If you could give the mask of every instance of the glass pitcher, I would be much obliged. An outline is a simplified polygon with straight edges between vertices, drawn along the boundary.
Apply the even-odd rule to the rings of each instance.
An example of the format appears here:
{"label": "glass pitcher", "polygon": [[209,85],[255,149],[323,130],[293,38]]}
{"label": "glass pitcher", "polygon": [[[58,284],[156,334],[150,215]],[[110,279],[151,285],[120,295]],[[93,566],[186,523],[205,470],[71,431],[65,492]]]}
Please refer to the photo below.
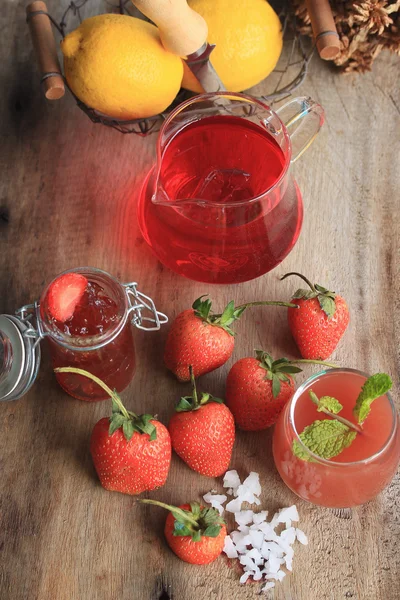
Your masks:
{"label": "glass pitcher", "polygon": [[259,277],[279,264],[292,249],[299,235],[302,223],[303,206],[300,192],[290,173],[290,166],[310,145],[324,121],[323,108],[308,97],[294,98],[276,111],[271,110],[266,104],[247,95],[222,92],[196,96],[178,106],[169,116],[160,130],[157,146],[157,162],[146,178],[140,194],[138,209],[139,224],[143,236],[161,262],[174,271],[193,280],[211,283],[239,283]]}

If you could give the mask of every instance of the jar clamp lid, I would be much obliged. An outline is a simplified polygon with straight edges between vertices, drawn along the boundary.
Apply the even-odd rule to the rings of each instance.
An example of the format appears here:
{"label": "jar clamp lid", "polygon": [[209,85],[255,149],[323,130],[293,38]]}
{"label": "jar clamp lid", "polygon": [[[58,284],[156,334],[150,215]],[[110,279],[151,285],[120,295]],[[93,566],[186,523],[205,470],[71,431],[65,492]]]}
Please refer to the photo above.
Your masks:
{"label": "jar clamp lid", "polygon": [[40,359],[41,355],[39,343],[40,340],[29,322],[30,315],[13,316],[12,315],[0,315],[0,401],[8,401],[15,400],[23,395],[29,390],[36,378],[40,363]]}
{"label": "jar clamp lid", "polygon": [[[40,348],[40,341],[46,336],[50,336],[50,332],[44,331],[40,315],[40,305],[36,302],[35,304],[27,305],[17,310],[15,316],[4,314],[0,316],[0,401],[9,401],[18,399],[26,393],[35,381],[39,368],[41,355]],[[139,329],[150,331],[160,330],[161,325],[168,322],[168,317],[157,310],[152,299],[138,291],[136,282],[121,284],[125,291],[127,298],[128,308],[126,314],[133,325]],[[150,316],[143,316],[144,311],[149,311]],[[35,325],[30,321],[34,319]],[[142,323],[147,321],[149,325]],[[86,352],[91,348],[85,348]]]}

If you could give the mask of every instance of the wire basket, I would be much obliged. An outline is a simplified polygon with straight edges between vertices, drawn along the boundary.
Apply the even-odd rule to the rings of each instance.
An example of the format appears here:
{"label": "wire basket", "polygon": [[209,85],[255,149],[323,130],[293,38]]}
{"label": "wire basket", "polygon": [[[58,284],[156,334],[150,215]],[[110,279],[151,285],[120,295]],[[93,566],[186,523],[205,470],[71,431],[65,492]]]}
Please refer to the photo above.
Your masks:
{"label": "wire basket", "polygon": [[[302,83],[306,76],[310,60],[314,49],[309,39],[300,35],[296,29],[296,18],[289,1],[280,4],[277,11],[282,24],[284,44],[282,52],[276,68],[263,83],[263,89],[267,84],[267,93],[259,96],[252,94],[258,99],[267,101],[270,105],[287,97]],[[74,30],[85,18],[106,12],[131,15],[145,19],[141,13],[135,9],[130,0],[109,1],[89,0],[71,1],[59,20],[52,15],[48,15],[52,23],[62,38],[70,31]],[[65,82],[70,92],[74,97],[79,108],[95,123],[99,123],[115,129],[124,134],[133,133],[142,136],[158,131],[163,121],[171,110],[194,94],[189,91],[181,89],[174,101],[163,113],[143,119],[119,120],[105,115],[94,109],[89,107],[77,98]]]}

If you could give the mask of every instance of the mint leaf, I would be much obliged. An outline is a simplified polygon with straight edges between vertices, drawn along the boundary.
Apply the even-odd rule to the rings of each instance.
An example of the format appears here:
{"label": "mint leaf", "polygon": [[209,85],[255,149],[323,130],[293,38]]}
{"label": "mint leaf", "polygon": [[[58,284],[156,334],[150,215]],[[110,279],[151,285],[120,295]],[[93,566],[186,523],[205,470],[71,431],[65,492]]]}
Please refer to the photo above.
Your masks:
{"label": "mint leaf", "polygon": [[362,389],[357,399],[355,408],[353,409],[353,413],[359,424],[363,423],[369,414],[372,402],[385,394],[392,388],[392,381],[390,376],[384,373],[378,373],[368,378],[362,387]]}
{"label": "mint leaf", "polygon": [[[335,420],[317,420],[310,425],[306,427],[299,437],[305,446],[315,454],[325,459],[329,459],[338,455],[346,448],[351,445],[357,434],[357,432],[350,429],[347,425]],[[293,453],[297,456],[298,447],[293,444]],[[301,454],[306,453],[299,444],[301,450]],[[298,457],[308,461],[310,458],[304,459],[302,455]]]}
{"label": "mint leaf", "polygon": [[303,447],[298,441],[299,440],[294,440],[292,446],[292,451],[294,455],[304,461],[311,462],[315,462],[315,460]]}
{"label": "mint leaf", "polygon": [[312,400],[317,406],[317,411],[321,413],[324,409],[334,414],[338,414],[343,408],[341,404],[336,398],[328,396],[324,396],[319,399],[314,392],[310,390],[309,394]]}

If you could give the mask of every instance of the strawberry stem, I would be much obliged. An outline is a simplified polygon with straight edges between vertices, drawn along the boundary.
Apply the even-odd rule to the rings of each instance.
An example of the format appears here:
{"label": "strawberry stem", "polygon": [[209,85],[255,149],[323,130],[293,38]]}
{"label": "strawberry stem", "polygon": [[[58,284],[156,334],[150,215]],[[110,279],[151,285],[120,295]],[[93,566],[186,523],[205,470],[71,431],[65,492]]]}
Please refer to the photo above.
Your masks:
{"label": "strawberry stem", "polygon": [[333,363],[326,362],[321,360],[303,359],[296,359],[298,360],[290,361],[292,364],[302,363],[317,364],[333,368],[339,368],[339,366]]}
{"label": "strawberry stem", "polygon": [[193,409],[195,409],[199,407],[199,403],[198,398],[196,385],[194,373],[192,365],[189,365],[190,381],[191,381],[192,391],[193,405]]}
{"label": "strawberry stem", "polygon": [[196,519],[189,516],[188,512],[181,509],[177,507],[160,502],[155,500],[145,499],[140,499],[139,502],[146,504],[150,504],[162,507],[169,511],[177,518],[182,519],[197,529],[199,529],[199,524]]}
{"label": "strawberry stem", "polygon": [[247,303],[237,306],[235,310],[243,310],[249,307],[256,306],[266,305],[273,306],[279,306],[291,308],[299,308],[297,304],[290,303],[281,301],[257,301],[253,302]]}
{"label": "strawberry stem", "polygon": [[[128,412],[122,403],[117,393],[111,390],[104,382],[94,375],[84,370],[78,368],[68,367],[62,367],[53,369],[57,373],[72,373],[76,374],[81,375],[90,379],[96,383],[114,400],[124,417],[129,420],[131,418]],[[132,412],[131,416],[137,417]]]}
{"label": "strawberry stem", "polygon": [[291,272],[287,273],[281,277],[280,278],[281,281],[285,279],[290,276],[294,275],[299,277],[310,287],[313,292],[317,293],[317,291],[312,283],[303,275],[297,272]]}

